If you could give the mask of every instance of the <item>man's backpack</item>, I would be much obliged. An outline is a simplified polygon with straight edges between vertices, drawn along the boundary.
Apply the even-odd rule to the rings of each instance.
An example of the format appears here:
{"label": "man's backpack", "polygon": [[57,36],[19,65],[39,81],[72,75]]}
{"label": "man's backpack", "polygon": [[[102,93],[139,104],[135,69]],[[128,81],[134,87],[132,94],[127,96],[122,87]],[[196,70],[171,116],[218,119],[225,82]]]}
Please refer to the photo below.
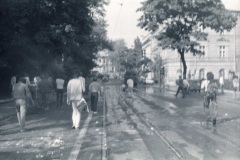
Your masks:
{"label": "man's backpack", "polygon": [[214,98],[216,95],[218,88],[216,82],[212,81],[210,81],[207,87],[207,97],[210,98]]}

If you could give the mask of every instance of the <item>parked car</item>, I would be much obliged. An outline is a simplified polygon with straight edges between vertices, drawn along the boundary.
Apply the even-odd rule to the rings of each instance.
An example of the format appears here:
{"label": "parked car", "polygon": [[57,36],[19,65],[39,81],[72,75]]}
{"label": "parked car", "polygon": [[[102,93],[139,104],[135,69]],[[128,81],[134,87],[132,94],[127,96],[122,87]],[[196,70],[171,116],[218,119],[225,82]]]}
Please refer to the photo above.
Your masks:
{"label": "parked car", "polygon": [[194,92],[198,92],[196,91],[200,92],[201,88],[201,80],[188,80],[189,84],[189,89],[187,90]]}

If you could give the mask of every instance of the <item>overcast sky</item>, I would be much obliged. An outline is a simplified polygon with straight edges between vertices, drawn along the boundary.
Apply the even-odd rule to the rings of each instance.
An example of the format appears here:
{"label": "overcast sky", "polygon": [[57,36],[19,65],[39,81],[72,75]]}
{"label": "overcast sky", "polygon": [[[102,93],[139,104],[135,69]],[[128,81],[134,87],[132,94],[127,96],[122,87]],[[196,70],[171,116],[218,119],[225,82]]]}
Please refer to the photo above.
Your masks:
{"label": "overcast sky", "polygon": [[[141,15],[141,13],[136,11],[140,6],[141,8],[141,1],[145,1],[143,0],[110,0],[110,4],[109,5],[105,7],[107,12],[106,14],[106,18],[108,25],[109,25],[107,29],[108,31],[108,37],[112,40],[120,39],[124,39],[128,47],[132,47],[135,38],[138,37],[141,39],[141,37],[147,34],[147,32],[137,26],[137,21]],[[240,0],[222,0],[222,1],[227,9],[240,10]]]}

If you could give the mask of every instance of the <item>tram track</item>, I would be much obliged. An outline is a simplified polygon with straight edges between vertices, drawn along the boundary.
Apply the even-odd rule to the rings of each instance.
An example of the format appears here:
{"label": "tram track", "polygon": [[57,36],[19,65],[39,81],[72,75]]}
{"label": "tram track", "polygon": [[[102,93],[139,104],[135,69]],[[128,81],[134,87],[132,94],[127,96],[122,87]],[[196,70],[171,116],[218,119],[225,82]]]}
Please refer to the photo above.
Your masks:
{"label": "tram track", "polygon": [[[132,111],[138,118],[146,127],[151,129],[151,131],[153,131],[157,137],[159,137],[168,147],[171,152],[173,152],[176,157],[181,160],[185,160],[186,159],[182,154],[179,149],[168,141],[166,137],[162,134],[161,133],[157,128],[157,127],[152,124],[148,119],[141,115],[141,113],[135,108],[133,106],[130,102],[127,101],[125,95],[117,88],[115,89],[119,96],[119,102],[121,102],[120,105],[122,106],[122,110],[124,111],[126,115],[129,119],[129,120],[133,122],[133,121],[126,111],[125,107],[126,108],[130,108]],[[136,127],[135,129],[137,129]]]}

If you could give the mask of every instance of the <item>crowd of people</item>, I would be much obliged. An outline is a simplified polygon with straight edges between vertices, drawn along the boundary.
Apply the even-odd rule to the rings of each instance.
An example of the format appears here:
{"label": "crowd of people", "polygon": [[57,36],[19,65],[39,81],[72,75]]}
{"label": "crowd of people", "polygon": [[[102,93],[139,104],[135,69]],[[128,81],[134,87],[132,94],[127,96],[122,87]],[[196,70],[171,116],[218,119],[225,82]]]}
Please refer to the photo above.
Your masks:
{"label": "crowd of people", "polygon": [[[73,122],[72,128],[78,130],[80,122],[81,116],[81,111],[80,106],[83,101],[87,105],[83,107],[90,113],[97,114],[97,106],[99,95],[102,96],[103,89],[100,83],[98,82],[95,76],[89,86],[88,93],[91,103],[91,108],[89,109],[83,95],[86,90],[85,85],[85,78],[83,77],[81,72],[76,71],[71,79],[66,83],[64,76],[60,75],[54,81],[53,78],[45,74],[44,73],[41,77],[37,76],[33,78],[33,83],[30,83],[29,77],[19,77],[13,76],[11,80],[12,96],[15,102],[16,109],[18,121],[20,126],[20,132],[25,132],[25,120],[26,116],[27,108],[31,106],[35,106],[39,108],[44,110],[48,110],[54,107],[59,108],[63,108],[64,104],[64,92],[66,88],[66,104],[72,107],[72,124]],[[56,99],[54,103],[51,100],[55,94]]]}

